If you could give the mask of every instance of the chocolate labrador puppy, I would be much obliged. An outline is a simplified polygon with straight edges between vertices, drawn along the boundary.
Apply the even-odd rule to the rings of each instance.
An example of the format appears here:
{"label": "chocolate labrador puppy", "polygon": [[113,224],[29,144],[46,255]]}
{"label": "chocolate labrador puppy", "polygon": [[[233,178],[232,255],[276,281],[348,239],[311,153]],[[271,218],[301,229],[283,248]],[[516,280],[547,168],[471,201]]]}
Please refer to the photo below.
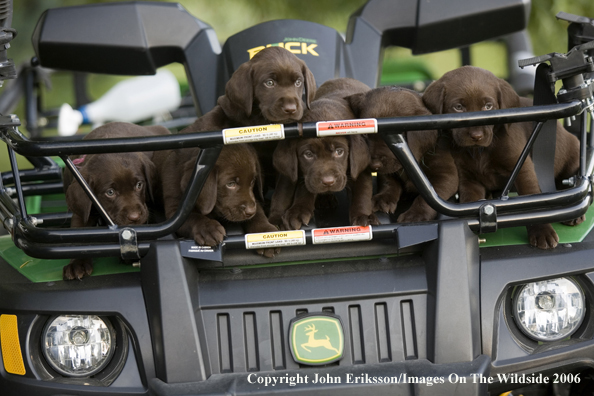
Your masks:
{"label": "chocolate labrador puppy", "polygon": [[[417,161],[439,196],[446,200],[456,193],[458,186],[458,178],[454,161],[447,146],[440,138],[439,143],[436,129],[424,131],[409,131],[405,133],[405,139]],[[373,198],[373,210],[394,213],[403,191],[417,193],[416,188],[403,171],[402,166],[380,135],[367,134],[371,157],[370,169],[378,173],[378,192]],[[349,102],[356,116],[360,118],[377,118],[426,115],[431,114],[424,104],[419,93],[408,89],[397,87],[380,87],[365,93],[356,94],[346,98]],[[421,196],[417,196],[410,208],[398,217],[398,222],[411,222],[426,221],[435,219],[437,212],[427,204]]]}
{"label": "chocolate labrador puppy", "polygon": [[[292,53],[281,47],[269,47],[259,52],[250,60],[241,65],[233,74],[225,87],[225,95],[218,98],[215,108],[198,119],[191,125],[184,129],[182,133],[201,131],[213,131],[233,127],[258,125],[274,123],[283,123],[296,122],[303,117],[304,107],[308,107],[316,94],[316,83],[312,72],[307,68],[306,64]],[[305,106],[302,99],[305,93]]]}
{"label": "chocolate labrador puppy", "polygon": [[[225,87],[225,95],[218,98],[217,105],[211,111],[199,118],[191,125],[184,129],[181,133],[212,131],[236,127],[261,125],[275,123],[285,123],[296,122],[302,118],[305,109],[309,107],[316,93],[316,84],[314,76],[305,63],[292,53],[281,47],[269,47],[259,52],[251,59],[240,66],[233,74]],[[277,144],[275,141],[253,143],[260,157],[266,187],[273,187],[275,177],[272,162],[272,154]],[[305,103],[301,98],[305,96]]]}
{"label": "chocolate labrador puppy", "polygon": [[[195,204],[192,212],[176,233],[180,236],[194,239],[198,245],[215,246],[222,242],[227,231],[217,219],[243,224],[246,233],[255,233],[277,231],[276,227],[269,223],[253,191],[257,191],[258,199],[262,199],[262,174],[255,149],[247,144],[236,144],[223,147],[214,167],[209,175]],[[157,162],[162,186],[161,191],[166,217],[170,218],[177,210],[193,172],[200,148],[170,151],[166,157]],[[280,248],[258,249],[257,254],[271,257],[280,252]]]}
{"label": "chocolate labrador puppy", "polygon": [[[155,181],[155,166],[152,161],[153,152],[124,153],[94,154],[70,157],[113,222],[120,226],[143,224],[147,222],[149,214],[146,204],[147,200],[152,200],[152,187]],[[97,226],[101,219],[99,213],[93,210],[91,201],[69,171],[65,170],[63,175],[67,206],[72,211],[71,228]],[[120,122],[114,122],[102,126],[89,133],[84,139],[99,139],[161,135],[170,134],[169,130],[160,126],[150,126],[146,127]],[[91,258],[73,259],[63,269],[63,279],[79,279],[92,273],[93,267]]]}
{"label": "chocolate labrador puppy", "polygon": [[[348,186],[351,191],[351,200],[349,215],[351,225],[379,224],[371,208],[372,182],[370,172],[364,172],[369,163],[369,150],[362,135],[348,135],[280,141],[273,155],[273,164],[279,175],[276,188],[271,203],[270,217],[271,222],[287,229],[299,229],[302,224],[308,224],[313,214],[317,195],[341,191]],[[300,122],[343,120],[353,119],[354,115],[344,97],[360,92],[368,91],[369,87],[359,81],[348,78],[340,78],[326,82],[320,86],[315,100],[311,103],[310,110],[306,111]]]}
{"label": "chocolate labrador puppy", "polygon": [[[470,202],[488,198],[492,192],[503,189],[532,130],[532,122],[451,129],[450,133],[452,140],[452,152],[459,174],[459,193],[461,202]],[[432,112],[437,114],[471,112],[527,106],[531,105],[531,100],[519,97],[507,82],[494,76],[491,72],[477,67],[465,66],[449,72],[429,86],[423,96],[423,101]],[[557,123],[556,148],[554,169],[557,182],[577,173],[579,166],[579,140]],[[527,226],[530,245],[545,249],[557,247],[558,237],[551,224],[537,224]],[[541,192],[531,158],[529,156],[520,171],[515,183],[515,187],[519,195],[537,194]],[[583,221],[583,217],[567,223],[577,224]]]}

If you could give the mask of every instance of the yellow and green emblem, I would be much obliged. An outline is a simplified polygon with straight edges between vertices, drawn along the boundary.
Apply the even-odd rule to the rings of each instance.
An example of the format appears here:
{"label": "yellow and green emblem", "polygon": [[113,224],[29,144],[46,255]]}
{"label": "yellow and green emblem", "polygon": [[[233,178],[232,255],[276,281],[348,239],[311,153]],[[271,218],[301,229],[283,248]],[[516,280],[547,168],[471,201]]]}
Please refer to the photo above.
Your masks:
{"label": "yellow and green emblem", "polygon": [[338,316],[322,313],[317,314],[311,314],[293,319],[290,328],[290,345],[294,360],[299,363],[307,365],[322,365],[331,363],[341,359],[343,355],[344,345],[344,335],[341,322]]}

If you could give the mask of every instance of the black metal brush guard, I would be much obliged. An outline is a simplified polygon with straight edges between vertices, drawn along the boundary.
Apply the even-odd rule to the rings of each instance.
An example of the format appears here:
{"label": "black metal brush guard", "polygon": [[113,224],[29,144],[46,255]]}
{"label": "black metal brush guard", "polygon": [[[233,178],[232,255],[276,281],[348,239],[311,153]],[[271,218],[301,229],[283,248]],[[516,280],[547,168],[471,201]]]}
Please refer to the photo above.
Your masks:
{"label": "black metal brush guard", "polygon": [[[147,254],[151,241],[174,233],[185,221],[223,145],[223,132],[219,131],[153,137],[74,141],[49,141],[29,140],[18,131],[19,120],[15,117],[0,117],[0,133],[7,144],[13,170],[2,175],[0,190],[0,216],[6,228],[12,233],[15,244],[30,256],[45,259],[106,256],[139,257]],[[59,174],[49,156],[60,156],[81,184],[85,184],[67,155],[190,148],[198,146],[203,149],[197,160],[193,176],[182,202],[174,216],[163,223],[121,227],[116,226],[87,228],[40,228],[40,224],[48,225],[65,224],[68,220],[69,214],[41,214],[31,217],[26,211],[23,196],[43,193],[48,184],[29,183],[23,186],[21,181],[45,180],[53,181]],[[442,215],[466,219],[472,231],[481,232],[529,224],[563,221],[579,217],[586,212],[592,200],[590,184],[594,163],[592,145],[586,150],[587,135],[584,122],[582,126],[582,166],[573,187],[560,191],[527,196],[510,197],[460,204],[445,201],[438,196],[416,162],[401,134],[406,130],[447,129],[461,127],[531,121],[537,122],[533,137],[537,136],[541,124],[546,120],[572,117],[581,114],[586,119],[587,102],[575,100],[568,103],[470,113],[377,119],[378,132],[386,141],[425,200]],[[398,242],[397,234],[420,227],[425,231],[430,223],[435,227],[434,222],[414,225],[390,224],[373,227],[373,239],[396,239],[399,248],[414,244],[414,241]],[[317,136],[315,123],[284,125],[286,139]],[[15,152],[33,160],[37,170],[18,171]],[[223,241],[222,248],[245,249],[244,236],[230,236]],[[121,243],[123,232],[135,239],[130,256],[130,246]],[[15,185],[13,191],[3,186],[12,181]],[[494,209],[485,214],[485,205],[492,205]],[[311,231],[305,231],[308,245],[311,239]],[[16,205],[9,193],[17,196]],[[418,243],[426,241],[426,236],[419,238]],[[56,187],[50,183],[49,190],[53,191]],[[524,163],[520,158],[517,169]],[[525,150],[526,156],[531,148],[527,146]],[[513,185],[513,174],[508,185]]]}

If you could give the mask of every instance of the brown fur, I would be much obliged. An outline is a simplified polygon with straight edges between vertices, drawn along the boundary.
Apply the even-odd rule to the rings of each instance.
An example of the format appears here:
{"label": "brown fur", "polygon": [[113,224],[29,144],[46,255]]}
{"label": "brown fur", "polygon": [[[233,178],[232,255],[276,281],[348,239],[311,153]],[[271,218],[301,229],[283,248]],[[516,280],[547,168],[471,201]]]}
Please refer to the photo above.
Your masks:
{"label": "brown fur", "polygon": [[[290,52],[280,47],[269,47],[259,52],[250,60],[241,65],[234,73],[225,86],[225,95],[218,98],[217,106],[181,132],[183,133],[220,130],[224,128],[275,123],[296,122],[303,117],[304,108],[309,106],[316,93],[316,87],[315,78],[304,62]],[[305,106],[301,99],[305,93]],[[271,87],[267,85],[267,81],[272,81]]]}
{"label": "brown fur", "polygon": [[[245,232],[252,233],[276,231],[278,229],[269,223],[260,204],[256,198],[255,190],[259,199],[262,199],[262,175],[257,155],[253,147],[247,144],[224,146],[198,197],[192,212],[176,233],[180,236],[194,239],[198,245],[214,246],[220,244],[226,234],[225,229],[217,219],[223,219],[230,222],[243,223]],[[170,218],[177,210],[195,167],[196,159],[200,152],[199,148],[170,151],[158,166],[162,187],[162,192],[166,218]],[[279,248],[257,250],[259,254],[271,257],[280,252]]]}
{"label": "brown fur", "polygon": [[[439,196],[446,200],[456,193],[458,184],[458,179],[455,165],[448,148],[442,143],[438,144],[437,130],[427,130],[425,131],[409,131],[405,133],[407,143],[418,162]],[[373,198],[373,211],[382,211],[388,213],[394,213],[403,191],[410,192],[417,192],[415,187],[402,170],[402,166],[380,135],[371,134],[367,135],[371,156],[370,169],[378,173],[378,192]],[[397,87],[381,87],[362,94],[353,95],[347,98],[358,118],[376,118],[429,115],[431,114],[422,102],[421,95],[414,91]],[[398,217],[398,222],[413,222],[433,220],[438,213],[427,204],[422,197],[418,196],[409,209]]]}
{"label": "brown fur", "polygon": [[[371,177],[369,173],[364,172],[369,162],[369,151],[363,137],[359,135],[351,135],[281,141],[274,152],[273,157],[274,168],[280,173],[271,205],[270,218],[272,223],[281,225],[287,229],[299,229],[302,224],[308,224],[313,214],[317,195],[341,191],[348,185],[352,193],[350,209],[350,222],[354,225],[378,224],[370,205],[372,190]],[[312,102],[310,110],[306,112],[300,122],[308,122],[353,119],[354,115],[344,97],[355,93],[370,90],[366,85],[356,80],[344,78],[327,81],[320,86],[316,100]]]}
{"label": "brown fur", "polygon": [[[146,204],[147,199],[152,197],[152,187],[155,182],[155,166],[151,160],[153,152],[133,152],[127,153],[93,154],[85,156],[81,163],[77,167],[95,195],[114,223],[120,226],[145,224],[148,220],[148,210]],[[73,213],[71,223],[71,228],[82,227],[90,227],[98,224],[100,215],[92,210],[92,204],[80,185],[69,171],[64,171],[64,184],[67,206]],[[158,126],[144,127],[133,124],[114,122],[97,128],[88,134],[84,139],[98,139],[163,135],[171,133],[166,128]],[[90,275],[93,271],[92,260],[88,259],[73,259],[63,270],[64,279],[80,279],[86,275]],[[74,160],[79,159],[83,156],[70,156]],[[106,195],[112,191],[113,195]]]}
{"label": "brown fur", "polygon": [[[489,197],[491,192],[503,189],[532,130],[532,122],[502,125],[493,125],[452,129],[451,133],[453,145],[452,154],[455,160],[460,177],[459,192],[461,202],[470,202]],[[476,67],[466,66],[449,72],[428,87],[422,99],[429,109],[438,114],[510,108],[532,105],[529,99],[519,97],[508,83],[494,76],[491,72]],[[556,181],[570,177],[577,172],[579,165],[579,140],[557,123],[557,137],[554,169]],[[557,247],[558,236],[550,224],[539,224],[527,226],[530,245],[545,249]],[[520,171],[515,183],[519,195],[540,194],[540,189],[530,156]],[[584,219],[579,218],[570,223],[577,224]]]}

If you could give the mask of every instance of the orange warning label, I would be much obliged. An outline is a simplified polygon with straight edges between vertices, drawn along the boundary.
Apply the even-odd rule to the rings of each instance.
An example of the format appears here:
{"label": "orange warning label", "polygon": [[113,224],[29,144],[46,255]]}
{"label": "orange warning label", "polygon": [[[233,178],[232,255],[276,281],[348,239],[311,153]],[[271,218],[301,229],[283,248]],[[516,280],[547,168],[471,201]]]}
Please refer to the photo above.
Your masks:
{"label": "orange warning label", "polygon": [[352,226],[350,227],[341,227],[317,229],[312,229],[312,244],[323,244],[371,240],[372,238],[372,226]]}
{"label": "orange warning label", "polygon": [[328,136],[343,135],[356,134],[377,133],[377,119],[356,119],[354,120],[324,121],[318,122],[316,124],[316,131],[318,137]]}

